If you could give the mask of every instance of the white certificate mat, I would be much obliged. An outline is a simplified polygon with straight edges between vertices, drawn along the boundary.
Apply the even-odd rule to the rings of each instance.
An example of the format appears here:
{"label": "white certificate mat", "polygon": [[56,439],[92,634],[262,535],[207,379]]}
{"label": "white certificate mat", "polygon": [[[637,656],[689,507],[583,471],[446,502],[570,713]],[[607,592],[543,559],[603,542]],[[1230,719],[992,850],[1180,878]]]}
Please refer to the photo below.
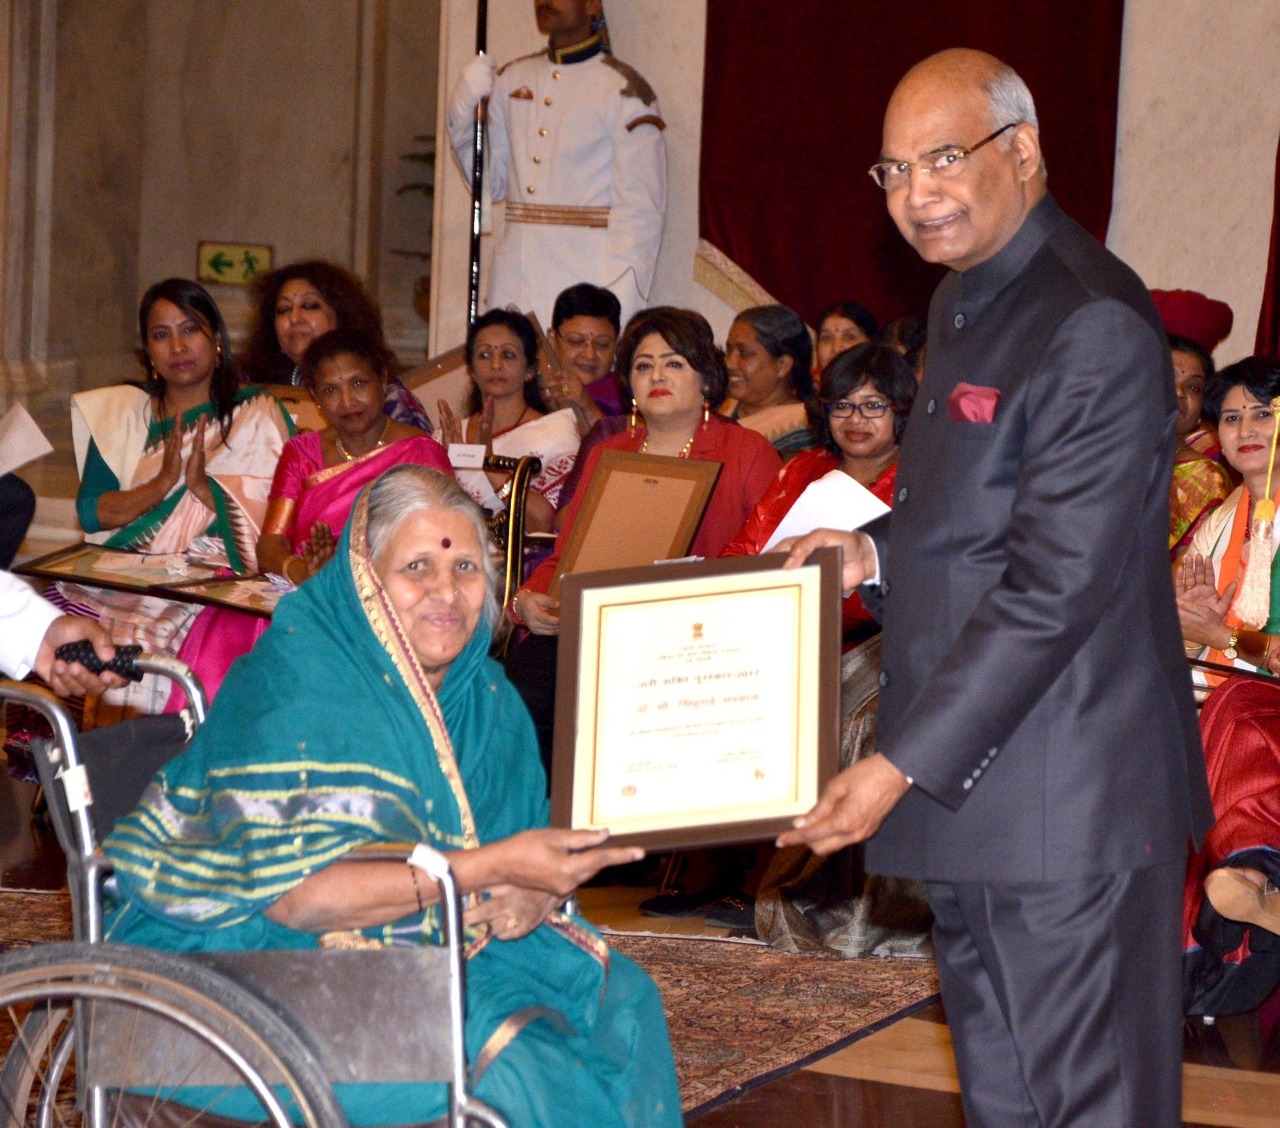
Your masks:
{"label": "white certificate mat", "polygon": [[[552,821],[577,828],[607,827],[615,838],[658,847],[768,838],[814,804],[836,758],[838,735],[839,596],[837,567],[829,575],[817,566],[788,571],[756,558],[628,570],[644,578],[621,583],[617,572],[575,578],[561,597],[574,602],[572,629],[562,633],[560,663],[575,668],[573,686],[559,686]],[[562,706],[574,709],[569,718],[560,716]]]}

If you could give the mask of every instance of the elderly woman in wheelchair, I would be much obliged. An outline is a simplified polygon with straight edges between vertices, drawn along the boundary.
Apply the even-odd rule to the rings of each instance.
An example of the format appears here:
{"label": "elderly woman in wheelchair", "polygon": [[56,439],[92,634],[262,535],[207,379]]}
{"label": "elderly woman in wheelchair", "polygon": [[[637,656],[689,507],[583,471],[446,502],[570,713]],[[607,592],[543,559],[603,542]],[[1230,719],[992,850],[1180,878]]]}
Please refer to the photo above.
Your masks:
{"label": "elderly woman in wheelchair", "polygon": [[[681,1123],[679,1097],[661,1004],[651,980],[580,921],[556,909],[575,888],[605,866],[635,860],[640,851],[606,845],[607,834],[548,829],[544,781],[530,722],[518,697],[487,653],[496,609],[483,518],[456,482],[432,470],[409,465],[393,468],[361,495],[332,564],[280,604],[271,628],[231,670],[208,720],[188,749],[167,765],[103,844],[115,870],[117,906],[106,918],[107,940],[180,951],[371,947],[438,943],[443,923],[435,883],[401,862],[349,860],[352,850],[371,844],[424,842],[447,855],[467,907],[467,1046],[475,1094],[514,1125],[664,1126]],[[397,1082],[334,1086],[347,1118],[355,1124],[420,1124],[442,1115],[446,1092],[440,1084]]]}

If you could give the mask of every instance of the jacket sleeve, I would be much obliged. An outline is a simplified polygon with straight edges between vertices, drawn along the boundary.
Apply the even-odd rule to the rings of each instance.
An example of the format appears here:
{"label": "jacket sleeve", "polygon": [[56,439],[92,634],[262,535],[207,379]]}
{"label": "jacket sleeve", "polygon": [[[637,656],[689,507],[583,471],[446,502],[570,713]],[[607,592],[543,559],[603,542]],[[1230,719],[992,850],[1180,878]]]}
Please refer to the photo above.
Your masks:
{"label": "jacket sleeve", "polygon": [[[614,118],[613,133],[613,176],[607,247],[602,272],[609,288],[624,290],[619,296],[625,308],[630,308],[624,292],[632,286],[642,300],[647,300],[651,287],[663,229],[667,192],[666,158],[662,119],[656,101],[646,106],[639,98],[623,96]],[[627,270],[632,272],[632,279],[626,279]]]}
{"label": "jacket sleeve", "polygon": [[49,626],[61,613],[59,609],[36,594],[29,585],[5,571],[0,571],[0,671],[6,676],[18,679],[24,678],[32,669],[38,649]]}
{"label": "jacket sleeve", "polygon": [[[881,741],[881,751],[930,796],[956,811],[970,794],[985,762],[996,755],[1096,631],[1122,583],[1135,583],[1132,571],[1146,549],[1141,543],[1154,490],[1167,500],[1168,481],[1155,481],[1172,450],[1173,405],[1166,380],[1168,349],[1136,311],[1118,301],[1100,298],[1077,309],[1053,335],[1036,370],[1025,414],[1025,434],[1002,571],[898,723]],[[1134,654],[1133,661],[1157,661],[1157,656]]]}

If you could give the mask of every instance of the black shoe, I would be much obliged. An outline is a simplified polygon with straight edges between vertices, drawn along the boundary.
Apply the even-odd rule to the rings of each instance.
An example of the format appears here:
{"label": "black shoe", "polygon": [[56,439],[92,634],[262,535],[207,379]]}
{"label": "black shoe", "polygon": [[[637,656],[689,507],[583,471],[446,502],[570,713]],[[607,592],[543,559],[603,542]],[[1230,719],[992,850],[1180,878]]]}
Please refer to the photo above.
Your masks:
{"label": "black shoe", "polygon": [[754,932],[755,922],[755,899],[745,894],[723,898],[710,907],[706,914],[706,924],[712,927]]}
{"label": "black shoe", "polygon": [[700,891],[689,893],[678,890],[671,890],[659,893],[641,902],[638,907],[642,914],[653,917],[684,918],[700,916],[721,897],[723,891],[706,889]]}

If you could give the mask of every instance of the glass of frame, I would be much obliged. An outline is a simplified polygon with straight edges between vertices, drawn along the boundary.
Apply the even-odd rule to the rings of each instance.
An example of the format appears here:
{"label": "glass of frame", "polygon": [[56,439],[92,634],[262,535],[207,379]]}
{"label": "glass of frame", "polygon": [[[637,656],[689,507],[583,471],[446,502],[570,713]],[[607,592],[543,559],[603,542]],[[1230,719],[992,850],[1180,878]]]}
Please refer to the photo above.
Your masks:
{"label": "glass of frame", "polygon": [[838,767],[840,635],[839,552],[823,548],[798,570],[782,570],[778,555],[659,565],[563,578],[552,783],[552,825],[578,829],[608,828],[613,842],[659,850],[773,838],[811,808]]}
{"label": "glass of frame", "polygon": [[651,565],[655,561],[683,556],[689,549],[722,467],[719,462],[604,450],[592,476],[581,508],[575,519],[550,590],[551,596],[560,596],[560,585],[568,574]]}
{"label": "glass of frame", "polygon": [[149,592],[177,582],[206,579],[215,575],[215,569],[189,562],[183,554],[143,554],[83,542],[47,554],[13,569],[17,573],[42,579],[70,581],[89,586],[137,592]]}

